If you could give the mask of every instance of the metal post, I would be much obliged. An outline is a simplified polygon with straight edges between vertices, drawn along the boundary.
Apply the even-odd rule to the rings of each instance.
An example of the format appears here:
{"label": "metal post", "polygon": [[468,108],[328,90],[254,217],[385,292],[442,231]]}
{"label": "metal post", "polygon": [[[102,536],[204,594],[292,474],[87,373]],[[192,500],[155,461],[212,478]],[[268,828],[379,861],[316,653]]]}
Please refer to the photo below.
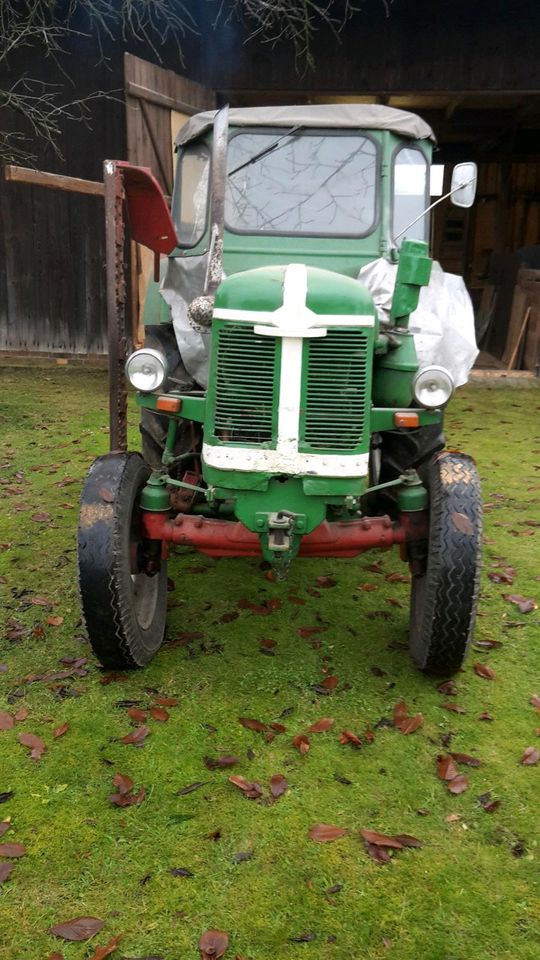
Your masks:
{"label": "metal post", "polygon": [[126,288],[124,246],[125,237],[124,222],[124,196],[123,175],[114,161],[106,160],[104,164],[104,189],[106,252],[107,316],[108,338],[110,451],[125,451],[127,447],[127,392],[124,368],[127,355],[128,339],[126,324]]}

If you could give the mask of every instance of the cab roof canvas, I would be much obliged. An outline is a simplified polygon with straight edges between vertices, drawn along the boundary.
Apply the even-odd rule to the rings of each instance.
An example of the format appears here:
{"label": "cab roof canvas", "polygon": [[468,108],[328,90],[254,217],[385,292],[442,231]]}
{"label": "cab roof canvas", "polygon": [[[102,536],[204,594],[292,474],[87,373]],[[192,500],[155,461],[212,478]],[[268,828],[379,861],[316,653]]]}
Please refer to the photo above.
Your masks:
{"label": "cab roof canvas", "polygon": [[[417,140],[428,139],[437,142],[431,127],[415,114],[386,106],[374,104],[327,104],[325,105],[310,105],[242,108],[231,108],[229,112],[229,123],[231,127],[252,127],[256,126],[281,127],[290,127],[297,126],[311,128],[386,130]],[[177,148],[197,139],[212,126],[217,111],[206,111],[194,115],[180,130],[176,139]]]}

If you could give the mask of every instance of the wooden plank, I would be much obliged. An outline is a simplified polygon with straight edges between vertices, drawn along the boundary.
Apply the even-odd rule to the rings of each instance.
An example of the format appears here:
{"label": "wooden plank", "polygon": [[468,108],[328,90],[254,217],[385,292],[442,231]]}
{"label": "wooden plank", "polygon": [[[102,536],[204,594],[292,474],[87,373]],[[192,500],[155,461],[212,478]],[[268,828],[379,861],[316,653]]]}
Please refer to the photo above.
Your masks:
{"label": "wooden plank", "polygon": [[529,306],[526,311],[523,318],[516,341],[513,348],[510,358],[508,362],[507,371],[513,370],[515,364],[519,349],[521,343],[528,323],[531,311],[531,307]]}
{"label": "wooden plank", "polygon": [[194,115],[199,112],[199,108],[189,104],[184,101],[174,97],[166,95],[157,91],[128,80],[126,83],[126,93],[138,99],[144,100],[150,103],[183,113],[190,115]]}
{"label": "wooden plank", "polygon": [[513,297],[509,324],[508,324],[505,348],[502,357],[503,364],[507,365],[519,335],[519,331],[522,323],[527,303],[527,296],[520,286],[516,284]]}
{"label": "wooden plank", "polygon": [[88,180],[35,170],[28,168],[7,164],[4,168],[4,178],[8,181],[17,181],[49,188],[91,195],[103,196],[104,192],[103,182]]}

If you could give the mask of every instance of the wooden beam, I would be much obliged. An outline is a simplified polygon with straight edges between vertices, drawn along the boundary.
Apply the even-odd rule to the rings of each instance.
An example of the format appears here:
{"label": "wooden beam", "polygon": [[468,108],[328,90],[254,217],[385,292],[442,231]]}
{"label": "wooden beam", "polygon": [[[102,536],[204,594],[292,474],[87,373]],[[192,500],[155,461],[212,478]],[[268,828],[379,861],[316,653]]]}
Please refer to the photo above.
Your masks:
{"label": "wooden beam", "polygon": [[39,171],[28,168],[7,164],[4,168],[4,180],[20,182],[71,192],[100,196],[104,196],[104,183]]}
{"label": "wooden beam", "polygon": [[131,81],[127,81],[125,88],[127,94],[141,100],[145,100],[156,105],[161,106],[189,115],[194,115],[201,111],[181,100],[166,95]]}

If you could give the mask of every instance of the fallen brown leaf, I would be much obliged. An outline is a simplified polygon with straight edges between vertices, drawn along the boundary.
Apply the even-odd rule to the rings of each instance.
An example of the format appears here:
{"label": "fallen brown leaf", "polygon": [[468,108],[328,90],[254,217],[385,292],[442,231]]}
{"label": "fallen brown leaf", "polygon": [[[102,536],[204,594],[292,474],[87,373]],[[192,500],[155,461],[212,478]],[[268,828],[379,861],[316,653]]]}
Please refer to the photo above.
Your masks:
{"label": "fallen brown leaf", "polygon": [[114,786],[118,787],[119,793],[123,795],[129,793],[133,788],[134,784],[131,778],[126,775],[120,773],[117,773],[113,776],[112,781]]}
{"label": "fallen brown leaf", "polygon": [[468,789],[469,785],[468,778],[464,775],[459,774],[447,783],[447,789],[453,794],[457,795],[462,793]]}
{"label": "fallen brown leaf", "polygon": [[143,725],[138,727],[130,733],[120,739],[120,742],[128,745],[131,744],[139,744],[143,742],[150,732],[149,728]]}
{"label": "fallen brown leaf", "polygon": [[0,712],[0,730],[4,731],[12,729],[14,726],[15,721],[12,715],[6,712]]}
{"label": "fallen brown leaf", "polygon": [[53,737],[58,738],[64,735],[69,729],[69,723],[65,722],[62,724],[53,731]]}
{"label": "fallen brown leaf", "polygon": [[26,848],[24,845],[17,843],[4,843],[0,845],[0,856],[10,858],[19,858],[25,856],[27,852]]}
{"label": "fallen brown leaf", "polygon": [[30,757],[38,761],[46,750],[46,746],[39,736],[28,733],[20,733],[18,738],[20,743],[24,746],[30,748]]}
{"label": "fallen brown leaf", "polygon": [[150,713],[153,719],[160,722],[164,722],[168,721],[170,715],[166,710],[161,707],[157,706],[152,706],[150,709]]}
{"label": "fallen brown leaf", "polygon": [[243,717],[239,717],[238,719],[241,725],[248,729],[260,732],[267,730],[267,724],[255,719]]}
{"label": "fallen brown leaf", "polygon": [[366,843],[365,848],[370,857],[376,862],[380,864],[389,863],[391,862],[391,857],[385,847],[370,843]]}
{"label": "fallen brown leaf", "polygon": [[229,946],[229,939],[227,934],[222,931],[216,930],[209,930],[202,935],[198,944],[202,960],[217,960],[224,955]]}
{"label": "fallen brown leaf", "polygon": [[93,917],[78,917],[78,918],[58,924],[50,928],[50,932],[56,936],[69,941],[84,941],[93,937],[101,930],[104,925],[104,921]]}
{"label": "fallen brown leaf", "polygon": [[130,719],[139,724],[142,724],[147,718],[147,711],[134,707],[128,709],[127,713]]}
{"label": "fallen brown leaf", "polygon": [[496,673],[489,665],[476,662],[474,665],[474,670],[477,675],[485,679],[491,680],[496,678]]}
{"label": "fallen brown leaf", "polygon": [[448,703],[441,704],[442,708],[453,712],[459,714],[465,714],[466,712],[465,708],[462,707],[456,703],[450,702],[446,702]]}
{"label": "fallen brown leaf", "polygon": [[319,823],[312,826],[309,832],[309,836],[313,841],[322,843],[331,842],[345,835],[347,831],[345,829],[332,825]]}
{"label": "fallen brown leaf", "polygon": [[400,700],[395,706],[393,712],[393,722],[395,726],[399,726],[402,721],[408,717],[408,706],[404,700]]}
{"label": "fallen brown leaf", "polygon": [[457,695],[457,688],[455,682],[452,680],[448,680],[440,683],[436,688],[437,692],[442,694],[446,696],[452,696]]}
{"label": "fallen brown leaf", "polygon": [[308,737],[304,734],[301,734],[294,737],[292,741],[294,747],[303,755],[304,755],[309,751],[310,747],[310,742]]}
{"label": "fallen brown leaf", "polygon": [[507,594],[503,594],[504,599],[516,605],[522,614],[530,613],[538,608],[538,605],[534,598],[527,598],[521,595]]}
{"label": "fallen brown leaf", "polygon": [[92,956],[88,960],[104,960],[117,949],[120,940],[123,934],[119,934],[111,939],[107,945],[98,948],[97,946]]}
{"label": "fallen brown leaf", "polygon": [[0,864],[0,884],[6,881],[9,877],[14,867],[13,863],[5,862]]}
{"label": "fallen brown leaf", "polygon": [[534,747],[532,746],[526,748],[521,758],[520,762],[524,765],[535,765],[540,759],[540,751]]}
{"label": "fallen brown leaf", "polygon": [[288,783],[285,777],[281,774],[275,774],[270,779],[269,785],[272,796],[276,799],[278,798],[286,792],[288,788]]}
{"label": "fallen brown leaf", "polygon": [[308,728],[307,733],[314,733],[325,732],[331,729],[335,722],[333,718],[324,717],[320,719],[314,723]]}
{"label": "fallen brown leaf", "polygon": [[361,829],[360,833],[366,842],[372,845],[400,849],[403,847],[403,843],[395,836],[389,836],[379,832],[367,829]]}
{"label": "fallen brown leaf", "polygon": [[441,755],[437,757],[437,774],[440,780],[450,781],[457,777],[459,772],[457,767],[452,757]]}
{"label": "fallen brown leaf", "polygon": [[450,752],[450,755],[457,763],[472,767],[477,767],[481,766],[481,761],[474,757],[464,753],[456,752]]}
{"label": "fallen brown leaf", "polygon": [[472,535],[474,531],[474,527],[472,522],[465,514],[458,512],[452,512],[451,518],[455,528],[465,535]]}
{"label": "fallen brown leaf", "polygon": [[424,719],[422,714],[417,714],[413,716],[405,718],[399,725],[399,730],[406,735],[414,733],[417,730],[423,725]]}
{"label": "fallen brown leaf", "polygon": [[232,755],[222,755],[215,759],[208,756],[204,757],[204,764],[208,769],[213,770],[220,768],[224,768],[231,767],[239,762],[239,758]]}
{"label": "fallen brown leaf", "polygon": [[259,783],[247,781],[244,777],[232,775],[228,778],[230,782],[243,792],[246,797],[252,799],[257,799],[262,796],[263,791]]}
{"label": "fallen brown leaf", "polygon": [[322,588],[330,588],[336,586],[336,580],[329,576],[322,575],[316,578],[316,583],[317,587]]}
{"label": "fallen brown leaf", "polygon": [[341,732],[339,739],[340,744],[350,743],[355,746],[361,747],[361,739],[353,732],[347,729],[346,729]]}

